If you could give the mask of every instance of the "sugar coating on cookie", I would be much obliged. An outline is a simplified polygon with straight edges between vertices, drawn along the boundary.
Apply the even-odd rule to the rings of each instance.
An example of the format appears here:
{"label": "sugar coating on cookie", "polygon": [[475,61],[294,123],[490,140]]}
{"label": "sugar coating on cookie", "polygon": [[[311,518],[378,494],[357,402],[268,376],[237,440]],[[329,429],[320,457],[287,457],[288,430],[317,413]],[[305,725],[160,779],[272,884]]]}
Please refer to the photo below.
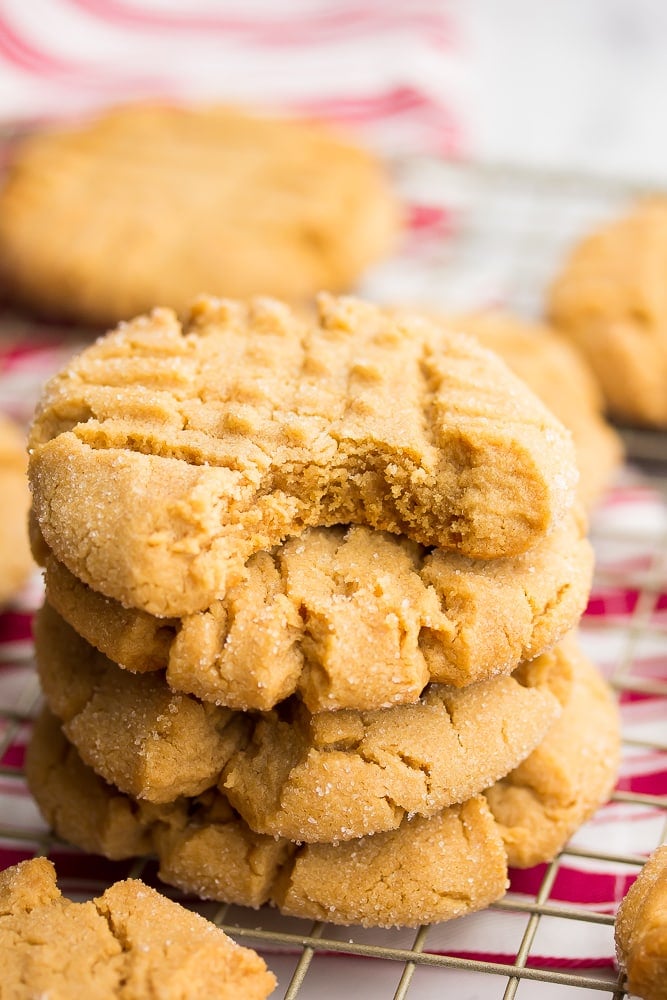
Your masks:
{"label": "sugar coating on cookie", "polygon": [[571,680],[567,654],[558,652],[538,658],[509,677],[501,677],[457,690],[436,685],[429,686],[417,704],[369,712],[347,710],[311,715],[304,710],[267,713],[254,728],[249,744],[234,752],[225,766],[220,785],[230,802],[254,830],[306,842],[342,841],[398,827],[405,817],[416,814],[430,816],[453,803],[465,801],[507,774],[543,740],[562,710],[557,695]]}
{"label": "sugar coating on cookie", "polygon": [[575,245],[549,290],[547,309],[553,322],[580,351],[598,380],[609,412],[619,420],[652,426],[667,427],[667,302],[663,276],[667,263],[667,199],[655,198],[640,203],[625,215],[606,224]]}
{"label": "sugar coating on cookie", "polygon": [[161,616],[182,615],[207,608],[241,578],[248,558],[311,526],[360,523],[475,558],[512,557],[533,548],[560,521],[573,503],[577,473],[571,436],[500,360],[467,337],[441,329],[420,316],[392,317],[370,304],[323,295],[317,320],[303,320],[274,300],[258,300],[249,306],[205,298],[196,303],[183,327],[168,309],[127,323],[83,352],[47,385],[32,426],[30,471],[35,515],[48,547],[78,578],[111,598]]}
{"label": "sugar coating on cookie", "polygon": [[390,252],[396,241],[401,214],[384,169],[373,156],[314,123],[257,117],[232,109],[142,105],[114,109],[93,121],[36,135],[19,144],[0,197],[0,279],[8,294],[32,310],[89,324],[107,325],[163,304],[182,312],[200,292],[242,298],[259,293],[304,301],[323,288],[341,292],[351,288],[367,265]]}
{"label": "sugar coating on cookie", "polygon": [[[502,839],[482,795],[430,817],[405,820],[398,829],[344,843],[298,845],[283,839],[253,833],[219,792],[209,791],[198,797],[160,806],[137,802],[121,794],[86,767],[51,715],[43,715],[38,721],[28,754],[27,770],[30,786],[44,815],[60,835],[87,850],[116,857],[132,856],[141,837],[148,839],[160,862],[159,876],[166,882],[202,897],[256,907],[270,901],[284,913],[337,923],[371,926],[411,926],[459,917],[489,905],[504,894],[507,886],[506,858]],[[130,810],[135,829],[127,829],[126,820]]]}
{"label": "sugar coating on cookie", "polygon": [[128,674],[82,640],[47,604],[36,620],[36,646],[39,674],[47,704],[63,722],[63,731],[85,762],[103,778],[134,797],[156,803],[172,802],[180,795],[194,796],[216,783],[253,830],[298,841],[319,842],[346,840],[398,827],[406,814],[433,815],[445,806],[467,800],[509,772],[537,746],[561,712],[561,689],[569,683],[570,668],[567,654],[558,650],[527,664],[513,676],[497,678],[459,690],[431,684],[417,704],[367,712],[347,710],[312,715],[298,702],[285,703],[278,711],[254,716],[206,705],[187,695],[174,695],[160,676]]}
{"label": "sugar coating on cookie", "polygon": [[25,436],[14,422],[0,414],[0,604],[4,603],[17,593],[28,578],[34,565],[30,552],[28,536],[28,513],[30,502],[27,474],[27,460]]}
{"label": "sugar coating on cookie", "polygon": [[2,990],[7,997],[47,997],[51,1000],[68,1000],[72,997],[94,996],[98,1000],[148,1000],[153,997],[176,1000],[205,996],[225,1000],[242,996],[251,1000],[262,1000],[275,990],[276,979],[256,952],[236,944],[211,922],[172,901],[134,878],[113,884],[100,897],[81,903],[72,902],[58,891],[53,864],[43,857],[16,864],[0,873],[0,965],[3,971]]}
{"label": "sugar coating on cookie", "polygon": [[53,712],[63,720],[65,733],[87,763],[106,779],[133,796],[157,802],[172,801],[181,795],[195,795],[214,784],[234,752],[246,742],[254,720],[241,713],[201,702],[194,698],[170,691],[162,677],[154,674],[136,675],[123,671],[91,647],[46,605],[35,619],[35,647],[42,690]]}
{"label": "sugar coating on cookie", "polygon": [[563,711],[539,746],[515,769],[485,792],[493,814],[501,829],[511,866],[525,868],[552,859],[575,830],[591,816],[609,798],[616,780],[620,756],[620,722],[618,709],[610,688],[593,664],[584,655],[571,637],[567,637],[568,657],[573,670],[571,684],[560,692]]}
{"label": "sugar coating on cookie", "polygon": [[524,381],[572,433],[580,473],[579,496],[586,507],[591,507],[599,498],[622,459],[623,447],[619,435],[604,418],[601,392],[594,375],[576,348],[553,328],[544,323],[528,323],[515,316],[495,311],[488,311],[458,317],[453,324],[477,337],[483,345],[499,354],[514,373]]}
{"label": "sugar coating on cookie", "polygon": [[667,845],[662,845],[650,856],[619,906],[615,924],[615,941],[619,964],[627,973],[627,990],[647,1000],[665,1000],[667,996]]}
{"label": "sugar coating on cookie", "polygon": [[513,671],[519,663],[548,649],[576,624],[587,602],[594,558],[584,518],[570,515],[526,555],[490,561],[472,560],[454,553],[426,549],[404,538],[362,527],[308,529],[299,537],[249,559],[243,580],[205,611],[177,619],[159,618],[121,605],[77,580],[39,539],[37,556],[44,566],[48,601],[81,635],[124,668],[137,672],[165,669],[168,686],[212,702],[244,710],[266,710],[295,692],[312,712],[343,708],[374,709],[416,701],[428,681],[461,686]]}

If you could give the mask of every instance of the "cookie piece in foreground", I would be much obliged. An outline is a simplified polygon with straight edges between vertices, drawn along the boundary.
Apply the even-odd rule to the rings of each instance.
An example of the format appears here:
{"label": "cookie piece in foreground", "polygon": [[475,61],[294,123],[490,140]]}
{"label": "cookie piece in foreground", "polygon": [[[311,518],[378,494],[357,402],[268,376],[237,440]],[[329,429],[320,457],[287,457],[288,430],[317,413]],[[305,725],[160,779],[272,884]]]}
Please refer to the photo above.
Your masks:
{"label": "cookie piece in foreground", "polygon": [[35,134],[18,145],[0,196],[0,281],[11,298],[36,312],[89,324],[109,325],[161,304],[183,311],[200,292],[242,298],[261,293],[305,301],[322,289],[348,291],[368,265],[390,252],[396,242],[400,211],[381,164],[370,154],[311,122],[254,116],[233,108],[164,106],[139,104],[110,110],[96,120]]}
{"label": "cookie piece in foreground", "polygon": [[621,462],[623,449],[620,437],[603,417],[603,403],[598,384],[588,366],[574,346],[546,324],[525,322],[510,314],[488,311],[457,317],[456,327],[476,336],[484,346],[498,353],[514,373],[524,381],[572,433],[580,473],[579,496],[589,509],[597,501]]}
{"label": "cookie piece in foreground", "polygon": [[547,306],[551,320],[566,335],[582,354],[599,382],[609,413],[620,421],[667,428],[667,300],[663,275],[667,266],[667,199],[656,198],[642,202],[624,216],[608,223],[586,237],[574,247],[550,289]]}
{"label": "cookie piece in foreground", "polygon": [[667,1000],[667,845],[663,845],[650,856],[620,905],[617,914],[615,925],[615,940],[619,964],[626,970],[628,991],[641,997],[645,1000]]}
{"label": "cookie piece in foreground", "polygon": [[543,653],[576,625],[586,605],[593,568],[593,550],[585,535],[585,518],[571,514],[528,554],[485,562],[438,550],[429,551],[406,539],[360,526],[310,529],[273,550],[252,556],[245,568],[245,579],[207,610],[177,619],[163,619],[124,606],[82,583],[35,537],[36,556],[45,567],[47,600],[76,631],[118,664],[137,673],[166,668],[166,681],[173,690],[191,693],[204,700],[243,710],[266,710],[296,692],[311,712],[344,708],[371,710],[416,701],[429,681],[460,687],[513,671],[519,663]]}
{"label": "cookie piece in foreground", "polygon": [[217,783],[253,830],[298,841],[341,841],[398,827],[407,813],[429,816],[454,803],[465,801],[508,773],[537,746],[560,713],[571,672],[566,646],[527,664],[510,677],[498,677],[460,690],[430,685],[417,704],[367,712],[347,710],[312,715],[294,701],[260,717],[227,710],[170,692],[162,677],[124,672],[83,640],[47,604],[36,621],[36,650],[42,687],[50,709],[63,720],[63,731],[87,765],[122,791],[149,802],[168,803],[183,795],[194,796]]}
{"label": "cookie piece in foreground", "polygon": [[44,713],[37,723],[27,758],[28,781],[43,813],[59,835],[86,850],[118,858],[134,855],[138,841],[149,841],[160,862],[159,876],[166,882],[201,897],[256,907],[270,901],[286,914],[338,923],[371,926],[411,926],[450,919],[483,908],[503,895],[508,885],[504,845],[482,795],[430,817],[405,820],[397,830],[339,844],[298,845],[282,839],[252,833],[219,792],[210,791],[195,799],[181,799],[171,805],[157,806],[130,799],[96,776],[67,742],[54,718]]}
{"label": "cookie piece in foreground", "polygon": [[620,720],[617,706],[611,690],[597,669],[569,637],[569,654],[572,667],[572,682],[564,694],[562,712],[540,745],[514,770],[487,790],[485,794],[503,836],[510,866],[523,868],[551,860],[574,832],[609,798],[616,780],[620,755]]}
{"label": "cookie piece in foreground", "polygon": [[28,512],[30,505],[30,495],[28,486],[26,444],[24,435],[12,421],[0,414],[0,605],[10,599],[28,579],[34,566],[30,551],[28,536]]}
{"label": "cookie piece in foreground", "polygon": [[262,1000],[275,990],[276,979],[256,952],[236,944],[211,922],[172,901],[140,881],[131,879],[113,884],[99,898],[77,904],[60,895],[52,863],[42,857],[16,864],[0,873],[0,961],[3,995],[14,997],[46,997],[57,1000],[88,996],[101,1000],[147,1000],[154,997],[177,1000],[206,996],[214,1000],[232,1000],[242,995],[245,1000]]}
{"label": "cookie piece in foreground", "polygon": [[170,310],[157,310],[120,327],[84,351],[47,384],[32,426],[30,470],[35,516],[47,545],[72,573],[93,588],[125,604],[168,618],[207,609],[241,578],[248,558],[311,526],[360,523],[473,558],[513,556],[530,550],[559,523],[573,504],[577,470],[570,434],[497,357],[466,336],[452,333],[417,315],[390,316],[374,305],[322,295],[318,319],[304,320],[274,300],[258,300],[248,306],[207,298],[197,301],[183,327]]}

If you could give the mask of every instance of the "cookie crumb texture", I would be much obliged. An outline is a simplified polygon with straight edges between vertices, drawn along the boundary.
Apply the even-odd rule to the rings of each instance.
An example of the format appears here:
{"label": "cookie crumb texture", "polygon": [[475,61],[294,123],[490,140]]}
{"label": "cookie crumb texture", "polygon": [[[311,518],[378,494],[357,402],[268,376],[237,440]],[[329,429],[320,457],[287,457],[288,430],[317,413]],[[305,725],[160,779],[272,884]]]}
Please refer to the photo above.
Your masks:
{"label": "cookie crumb texture", "polygon": [[561,702],[571,680],[570,656],[565,645],[524,666],[515,676],[498,678],[459,690],[430,686],[417,704],[367,712],[347,710],[311,715],[299,702],[286,704],[278,711],[261,715],[235,712],[170,692],[162,677],[123,672],[84,641],[47,605],[36,619],[36,648],[41,684],[50,710],[63,721],[63,732],[87,764],[118,789],[146,802],[165,803],[218,785],[254,831],[306,842],[344,840],[398,827],[406,814],[432,815],[448,805],[464,801],[503,777],[535,748],[561,712]]}
{"label": "cookie crumb texture", "polygon": [[97,1000],[185,1000],[206,997],[218,1000],[262,1000],[273,992],[277,980],[254,951],[238,946],[211,922],[171,901],[137,879],[115,883],[96,899],[77,904],[60,895],[52,863],[42,857],[21,863],[0,873],[0,966],[2,970],[1,995],[8,1000],[27,1000],[41,996],[50,1000],[70,1000],[74,997],[93,997]]}
{"label": "cookie crumb texture", "polygon": [[627,975],[627,990],[645,1000],[667,1000],[667,845],[663,845],[651,855],[620,905],[615,924],[616,949],[619,963]]}
{"label": "cookie crumb texture", "polygon": [[372,156],[313,123],[254,117],[232,109],[171,107],[140,104],[117,109],[77,128],[45,132],[25,140],[17,150],[0,198],[0,279],[7,294],[35,312],[103,327],[163,304],[182,312],[201,291],[241,298],[260,293],[297,301],[311,298],[318,290],[347,291],[367,266],[393,249],[400,225],[400,211],[381,164]]}
{"label": "cookie crumb texture", "polygon": [[318,320],[302,321],[278,301],[257,299],[250,307],[208,298],[196,302],[183,328],[170,310],[159,310],[124,325],[89,348],[48,384],[32,425],[30,470],[35,515],[47,545],[74,575],[111,598],[161,617],[206,610],[242,578],[248,558],[311,526],[360,523],[466,556],[484,559],[518,555],[534,547],[560,521],[573,504],[577,472],[571,435],[497,358],[464,335],[450,333],[417,316],[390,317],[373,305],[322,295]]}
{"label": "cookie crumb texture", "polygon": [[267,710],[296,692],[311,712],[349,708],[371,710],[415,702],[429,681],[460,687],[513,671],[521,663],[546,651],[577,623],[586,603],[593,569],[593,550],[585,535],[585,519],[569,515],[534,549],[522,556],[486,561],[469,559],[454,553],[428,550],[403,538],[363,527],[312,529],[248,560],[244,579],[208,609],[179,619],[158,618],[138,609],[129,609],[82,583],[40,543],[38,557],[45,567],[47,601],[83,637],[120,666],[137,673],[164,670],[169,687],[214,703],[241,710]]}

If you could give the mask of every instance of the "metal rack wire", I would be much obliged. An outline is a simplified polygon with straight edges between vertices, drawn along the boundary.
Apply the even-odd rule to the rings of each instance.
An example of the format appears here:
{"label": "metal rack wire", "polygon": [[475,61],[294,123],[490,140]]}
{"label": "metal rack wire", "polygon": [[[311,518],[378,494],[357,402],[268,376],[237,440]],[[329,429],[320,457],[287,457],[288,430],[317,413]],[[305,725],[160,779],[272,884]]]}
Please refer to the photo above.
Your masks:
{"label": "metal rack wire", "polygon": [[[458,948],[456,937],[435,928],[381,932],[282,918],[272,909],[253,911],[186,900],[241,942],[260,949],[280,980],[276,997],[324,1000],[349,994],[366,998],[432,998],[445,996],[537,1000],[626,996],[622,976],[608,962],[597,967],[582,959],[563,965],[542,961],[540,943],[559,927],[597,929],[605,954],[612,954],[614,912],[595,902],[570,906],[553,893],[564,865],[574,862],[615,871],[622,880],[639,870],[648,852],[667,837],[667,797],[618,787],[607,809],[643,813],[642,836],[637,844],[606,844],[596,851],[574,839],[553,862],[541,870],[530,893],[512,892],[490,909],[515,928],[513,956],[492,961]],[[526,315],[538,314],[543,291],[564,249],[573,238],[642,192],[641,186],[613,180],[536,173],[508,168],[411,161],[395,163],[396,179],[408,199],[443,208],[415,256],[408,252],[371,276],[364,290],[375,297],[458,307],[500,302]],[[606,672],[620,699],[652,699],[657,717],[649,738],[624,728],[624,753],[659,755],[667,776],[667,529],[667,443],[663,435],[626,430],[629,464],[620,483],[650,493],[653,513],[649,522],[618,525],[611,507],[593,518],[591,537],[599,556],[594,589],[632,593],[632,607],[583,620],[582,639],[605,644]],[[1,667],[6,682],[0,704],[0,856],[46,854],[56,859],[63,887],[73,896],[92,896],[116,878],[132,875],[156,881],[152,861],[118,864],[87,858],[55,840],[43,825],[23,787],[22,750],[39,698],[28,637],[3,648]],[[620,563],[605,557],[610,550],[624,553]],[[648,643],[652,671],[644,670]],[[486,933],[482,920],[478,938]]]}

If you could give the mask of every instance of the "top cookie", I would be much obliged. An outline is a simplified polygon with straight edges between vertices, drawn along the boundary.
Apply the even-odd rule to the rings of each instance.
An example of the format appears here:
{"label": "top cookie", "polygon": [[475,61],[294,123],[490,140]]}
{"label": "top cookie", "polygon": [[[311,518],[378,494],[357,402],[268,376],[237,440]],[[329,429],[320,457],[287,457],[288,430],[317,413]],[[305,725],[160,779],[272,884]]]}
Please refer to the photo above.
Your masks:
{"label": "top cookie", "polygon": [[71,1000],[75,997],[94,997],[98,1000],[184,1000],[205,996],[214,1000],[262,1000],[274,991],[276,980],[263,961],[253,950],[236,945],[220,928],[133,878],[113,884],[98,898],[78,904],[60,895],[52,863],[42,857],[20,863],[0,873],[0,965],[3,971],[2,996],[10,1000],[40,996],[52,1000]]}
{"label": "top cookie", "polygon": [[366,303],[323,295],[318,320],[303,321],[274,300],[258,300],[248,306],[206,298],[195,304],[183,328],[172,312],[163,309],[124,325],[83,352],[48,384],[32,428],[30,469],[35,517],[50,549],[81,581],[124,604],[166,617],[206,609],[241,577],[248,558],[309,526],[356,522],[406,536],[421,543],[484,559],[518,554],[533,548],[573,504],[577,474],[571,436],[500,360],[467,337],[441,329],[427,319],[413,315],[391,316]]}
{"label": "top cookie", "polygon": [[170,107],[145,104],[117,108],[95,121],[29,138],[19,149],[0,200],[0,276],[8,294],[33,310],[84,323],[107,325],[162,304],[183,311],[194,296],[203,292],[241,298],[260,293],[305,300],[324,287],[336,291],[349,289],[365,267],[393,247],[400,215],[382,168],[371,155],[312,123],[256,117],[231,109]]}
{"label": "top cookie", "polygon": [[550,290],[548,309],[553,320],[581,351],[599,381],[609,412],[621,420],[667,428],[667,294],[664,277],[667,266],[667,200],[654,199],[641,204],[633,211],[590,235],[575,247]]}

